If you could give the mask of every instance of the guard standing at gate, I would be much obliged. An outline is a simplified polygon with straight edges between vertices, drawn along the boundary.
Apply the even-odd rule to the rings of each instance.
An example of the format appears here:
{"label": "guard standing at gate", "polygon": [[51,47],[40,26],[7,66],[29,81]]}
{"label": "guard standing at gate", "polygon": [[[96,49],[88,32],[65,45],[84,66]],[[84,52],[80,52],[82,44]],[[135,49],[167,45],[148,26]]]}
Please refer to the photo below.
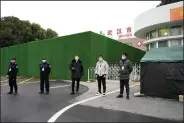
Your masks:
{"label": "guard standing at gate", "polygon": [[18,66],[16,62],[16,58],[12,58],[8,68],[7,76],[9,77],[9,81],[10,91],[6,94],[13,94],[13,87],[15,91],[14,95],[18,94],[17,93],[18,88],[17,85],[16,79],[17,79],[18,70]]}
{"label": "guard standing at gate", "polygon": [[124,87],[125,85],[127,97],[125,98],[129,99],[129,90],[130,92],[129,85],[129,78],[130,74],[132,71],[132,64],[129,59],[128,61],[128,59],[127,57],[128,57],[127,53],[123,53],[122,55],[122,59],[120,61],[120,72],[119,70],[120,74],[120,95],[117,96],[117,98],[123,98]]}
{"label": "guard standing at gate", "polygon": [[97,95],[101,94],[101,84],[103,87],[103,96],[107,95],[106,94],[106,76],[108,72],[108,65],[106,61],[102,59],[104,58],[103,57],[101,54],[99,57],[99,60],[96,65],[95,69],[95,73],[98,83],[98,91],[96,95],[99,96]]}
{"label": "guard standing at gate", "polygon": [[44,92],[44,85],[45,83],[46,94],[49,94],[49,75],[51,71],[51,67],[49,63],[48,64],[46,58],[43,58],[42,60],[42,64],[41,62],[39,69],[40,67],[40,94],[43,94]]}

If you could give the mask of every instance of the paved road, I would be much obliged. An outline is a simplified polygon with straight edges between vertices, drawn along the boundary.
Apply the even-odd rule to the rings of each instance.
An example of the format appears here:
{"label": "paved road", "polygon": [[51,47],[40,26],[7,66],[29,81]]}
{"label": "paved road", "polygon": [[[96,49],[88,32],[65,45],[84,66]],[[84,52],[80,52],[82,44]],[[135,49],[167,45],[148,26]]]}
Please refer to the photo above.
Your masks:
{"label": "paved road", "polygon": [[122,111],[118,111],[106,109],[93,107],[81,105],[77,105],[79,106],[74,107],[66,112],[55,121],[58,122],[174,122],[174,121],[158,118],[147,116]]}
{"label": "paved road", "polygon": [[16,95],[7,95],[6,92],[8,91],[9,87],[7,86],[1,87],[1,122],[45,122],[56,112],[60,109],[70,104],[69,100],[71,100],[75,98],[81,94],[87,91],[88,89],[87,87],[83,86],[80,87],[80,94],[78,95],[71,96],[70,94],[70,90],[71,90],[70,86],[62,87],[71,83],[59,82],[51,82],[51,87],[59,87],[51,89],[50,95],[46,95],[44,94],[42,95],[38,94],[39,90],[39,83],[29,84],[23,84],[19,85],[19,94],[15,96]]}
{"label": "paved road", "polygon": [[[62,81],[51,82],[51,90],[50,95],[42,95],[38,94],[39,90],[39,83],[23,84],[19,85],[19,94],[15,96],[16,95],[7,95],[6,93],[10,87],[6,86],[1,87],[1,122],[46,122],[55,114],[60,110],[67,106],[79,101],[84,100],[91,97],[93,97],[96,92],[97,88],[96,82],[91,84],[87,83],[81,85],[80,90],[80,94],[78,95],[71,96],[70,93],[71,90],[70,83]],[[140,100],[133,97],[133,92],[131,92],[131,100],[122,99],[118,100],[114,97],[118,94],[118,92],[113,94],[108,95],[105,97],[101,97],[85,103],[77,105],[71,108],[62,114],[55,122],[175,122],[171,120],[151,116],[147,116],[143,114],[133,113],[131,108],[126,108],[127,111],[124,111],[123,105],[124,106],[128,105],[128,102],[132,103],[133,102],[140,103]],[[112,82],[108,82],[108,92],[119,89],[119,84]],[[113,109],[106,109],[110,106],[115,108]],[[120,105],[121,109],[117,110]],[[143,102],[147,101],[141,99]]]}

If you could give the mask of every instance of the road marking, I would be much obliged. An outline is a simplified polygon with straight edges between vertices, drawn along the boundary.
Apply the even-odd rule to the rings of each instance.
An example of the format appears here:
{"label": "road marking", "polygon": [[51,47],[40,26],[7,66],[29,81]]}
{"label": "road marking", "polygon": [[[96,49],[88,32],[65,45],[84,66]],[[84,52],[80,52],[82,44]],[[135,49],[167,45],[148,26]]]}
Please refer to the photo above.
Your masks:
{"label": "road marking", "polygon": [[[7,79],[2,81],[0,82],[2,83],[7,82],[9,80]],[[9,78],[7,77],[2,77],[5,78]],[[20,77],[17,77],[18,80]]]}
{"label": "road marking", "polygon": [[[55,122],[58,118],[60,116],[66,111],[71,108],[77,105],[91,100],[102,97],[104,95],[99,95],[101,96],[96,96],[83,100],[77,102],[67,106],[59,111],[50,118],[47,122]],[[107,95],[120,91],[120,89],[113,91],[107,93],[106,95]],[[130,88],[136,86],[141,84],[136,84],[131,86],[130,87]]]}
{"label": "road marking", "polygon": [[[29,82],[21,83],[17,83],[18,85],[21,84],[30,84],[39,83],[41,81],[36,81],[34,82]],[[4,84],[2,85],[0,86],[2,87],[10,85],[8,84]],[[53,81],[58,81],[56,80],[49,80],[50,82]]]}
{"label": "road marking", "polygon": [[[61,86],[58,86],[50,87],[50,89],[54,89],[59,88],[71,86],[72,85],[65,85]],[[0,95],[0,96],[4,96],[2,95]]]}
{"label": "road marking", "polygon": [[[22,84],[34,78],[32,76],[32,78],[25,80],[16,84],[19,84],[17,85]],[[1,87],[6,86],[10,84],[5,84],[0,86],[3,86]]]}
{"label": "road marking", "polygon": [[22,84],[34,78],[33,76],[32,78],[28,79],[18,83],[18,84]]}
{"label": "road marking", "polygon": [[[39,81],[35,81],[31,82],[26,82],[26,84],[37,83],[41,82]],[[56,80],[49,80],[49,82],[54,81],[58,81]]]}
{"label": "road marking", "polygon": [[6,80],[1,81],[1,83],[3,83],[7,81],[8,81],[8,79]]}
{"label": "road marking", "polygon": [[70,85],[62,85],[64,86],[60,86],[50,87],[50,89],[53,89],[63,87],[72,86]]}

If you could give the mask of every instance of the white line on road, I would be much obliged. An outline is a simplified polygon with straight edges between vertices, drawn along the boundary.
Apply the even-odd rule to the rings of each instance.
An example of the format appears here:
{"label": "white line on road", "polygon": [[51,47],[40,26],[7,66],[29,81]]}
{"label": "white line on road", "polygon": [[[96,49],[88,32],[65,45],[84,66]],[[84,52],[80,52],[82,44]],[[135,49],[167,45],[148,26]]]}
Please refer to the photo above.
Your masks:
{"label": "white line on road", "polygon": [[[50,118],[47,122],[55,122],[58,118],[60,116],[66,111],[71,108],[77,105],[91,100],[102,97],[102,95],[93,97],[83,100],[79,101],[68,106],[67,106],[59,111]],[[120,91],[118,90],[120,89],[113,91],[107,93],[107,95]],[[136,84],[131,86],[129,87],[133,87],[138,85],[140,84]]]}
{"label": "white line on road", "polygon": [[70,85],[64,85],[62,86],[50,87],[50,89],[53,89],[63,87],[72,86]]}

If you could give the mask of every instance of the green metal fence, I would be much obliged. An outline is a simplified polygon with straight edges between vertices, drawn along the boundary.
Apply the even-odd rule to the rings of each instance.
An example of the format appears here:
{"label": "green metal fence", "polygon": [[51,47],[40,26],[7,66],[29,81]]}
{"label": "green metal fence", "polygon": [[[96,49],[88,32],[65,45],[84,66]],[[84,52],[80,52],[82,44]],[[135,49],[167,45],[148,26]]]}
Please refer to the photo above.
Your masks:
{"label": "green metal fence", "polygon": [[79,55],[81,60],[83,63],[85,72],[84,75],[83,80],[87,80],[88,72],[88,68],[91,66],[95,66],[99,55],[103,55],[105,59],[109,62],[118,62],[121,57],[122,52],[127,52],[129,55],[129,59],[134,62],[138,62],[144,56],[145,52],[122,43],[115,41],[114,40],[100,35],[92,32],[85,32],[77,34],[59,37],[58,38],[50,39],[34,42],[19,45],[3,48],[1,48],[1,74],[6,74],[9,61],[11,57],[16,57],[19,68],[19,75],[24,76],[39,77],[39,65],[41,61],[42,57],[47,57],[48,61],[51,65],[52,71],[50,77],[58,79],[70,79],[69,65],[71,61],[75,55]]}

